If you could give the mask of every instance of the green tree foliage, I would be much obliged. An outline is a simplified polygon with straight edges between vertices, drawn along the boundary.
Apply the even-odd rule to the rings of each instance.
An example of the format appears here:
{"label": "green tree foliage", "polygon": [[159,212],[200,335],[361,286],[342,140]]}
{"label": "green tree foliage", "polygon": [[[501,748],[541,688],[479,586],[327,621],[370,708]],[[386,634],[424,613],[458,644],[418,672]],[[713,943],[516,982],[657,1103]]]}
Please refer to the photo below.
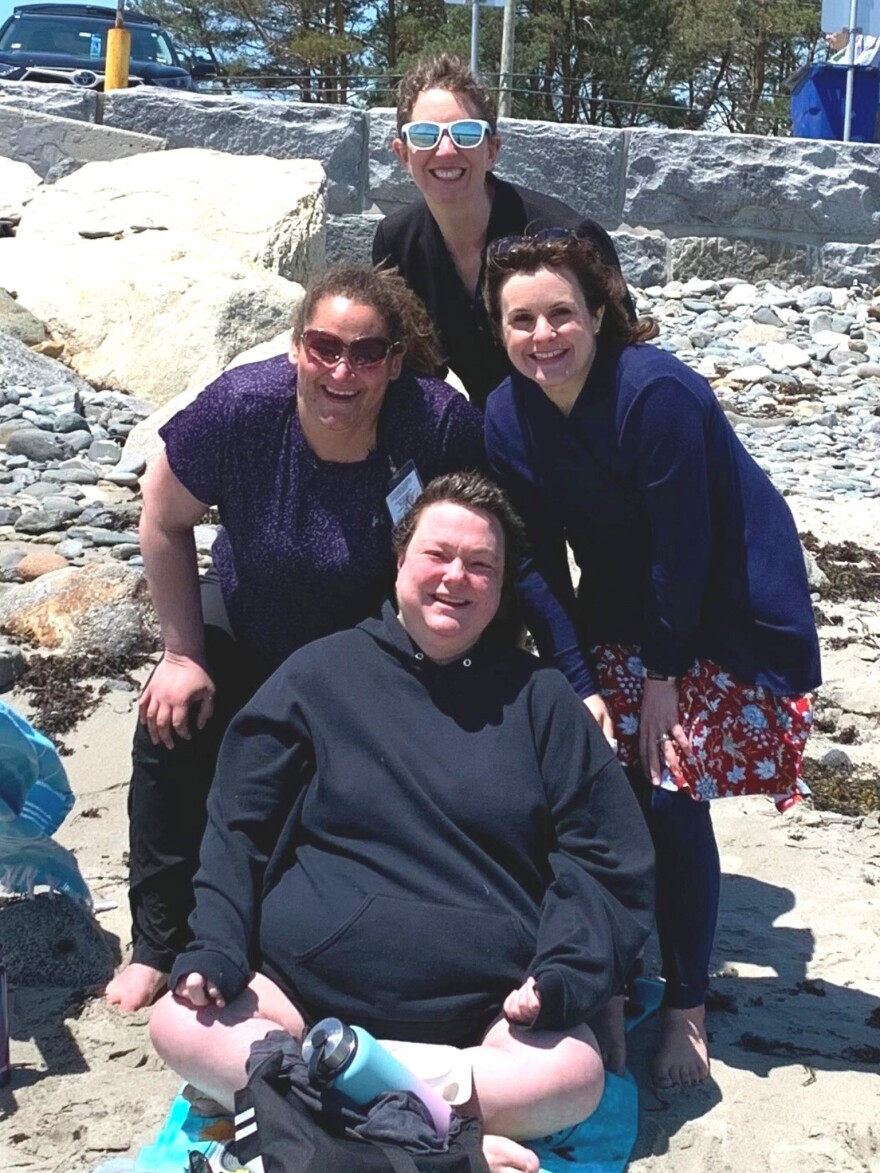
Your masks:
{"label": "green tree foliage", "polygon": [[[788,105],[785,82],[798,66],[811,59],[819,43],[820,0],[518,0],[516,28],[514,116],[618,126],[644,125],[691,128],[720,128],[755,133],[785,131]],[[444,50],[469,58],[471,8],[430,0],[145,0],[144,10],[160,15],[190,52],[205,55],[231,75],[246,76],[252,86],[290,84],[294,95],[306,100],[390,105],[398,77],[420,56]],[[500,9],[481,9],[480,64],[487,82],[498,78],[502,17]]]}

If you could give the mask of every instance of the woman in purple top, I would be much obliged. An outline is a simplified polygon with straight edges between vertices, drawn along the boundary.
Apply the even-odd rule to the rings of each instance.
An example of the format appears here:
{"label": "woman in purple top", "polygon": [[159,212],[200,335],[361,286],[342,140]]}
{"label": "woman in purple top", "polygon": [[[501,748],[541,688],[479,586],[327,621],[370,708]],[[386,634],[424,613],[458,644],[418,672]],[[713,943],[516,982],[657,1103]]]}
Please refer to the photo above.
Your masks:
{"label": "woman in purple top", "polygon": [[[516,372],[489,396],[486,415],[487,455],[525,523],[532,550],[519,582],[529,624],[541,651],[561,668],[618,751],[644,801],[657,856],[657,923],[666,981],[663,1032],[651,1076],[658,1087],[699,1082],[709,1074],[704,1004],[718,907],[720,868],[707,800],[729,794],[771,794],[782,810],[800,798],[803,747],[810,727],[810,691],[820,683],[818,647],[804,563],[794,522],[784,499],[739,442],[707,381],[666,352],[645,344],[657,331],[652,321],[626,319],[623,282],[588,243],[561,229],[529,238],[509,237],[489,248],[485,300]],[[621,1001],[602,1027],[606,1059],[615,1070],[624,1064]],[[566,555],[567,542],[581,571],[578,591],[574,592]]]}
{"label": "woman in purple top", "polygon": [[[146,570],[166,649],[140,699],[129,804],[133,962],[108,985],[107,999],[129,1010],[144,1006],[161,990],[175,957],[187,944],[194,872],[205,821],[205,804],[222,735],[232,717],[285,658],[303,645],[375,615],[394,584],[391,527],[423,484],[442,473],[483,466],[481,414],[447,384],[412,372],[434,370],[438,361],[432,327],[420,302],[399,276],[359,266],[340,266],[313,282],[297,315],[290,354],[227,371],[160,430],[167,447],[145,482],[141,535]],[[212,551],[226,612],[218,627],[200,595],[193,529],[211,505],[218,507],[222,525]]]}

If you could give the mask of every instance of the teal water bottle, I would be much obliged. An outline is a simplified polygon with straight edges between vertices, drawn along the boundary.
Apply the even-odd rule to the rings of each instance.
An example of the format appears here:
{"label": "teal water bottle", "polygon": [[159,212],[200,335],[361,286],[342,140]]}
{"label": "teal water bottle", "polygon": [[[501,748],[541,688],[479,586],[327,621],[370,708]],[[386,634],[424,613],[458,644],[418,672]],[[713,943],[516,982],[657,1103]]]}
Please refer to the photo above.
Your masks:
{"label": "teal water bottle", "polygon": [[308,1064],[311,1081],[318,1086],[332,1086],[362,1106],[388,1091],[407,1091],[417,1096],[427,1107],[439,1136],[445,1139],[448,1135],[451,1115],[451,1109],[442,1096],[402,1064],[368,1032],[359,1026],[348,1026],[333,1017],[321,1020],[307,1033],[302,1046],[303,1059]]}

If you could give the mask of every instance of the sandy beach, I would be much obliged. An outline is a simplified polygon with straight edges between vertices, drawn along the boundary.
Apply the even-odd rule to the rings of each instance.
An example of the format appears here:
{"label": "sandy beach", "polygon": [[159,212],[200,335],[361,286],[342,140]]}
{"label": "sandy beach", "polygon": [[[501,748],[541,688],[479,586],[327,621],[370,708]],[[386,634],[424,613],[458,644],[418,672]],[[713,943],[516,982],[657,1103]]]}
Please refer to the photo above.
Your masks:
{"label": "sandy beach", "polygon": [[[805,806],[779,817],[769,799],[720,801],[714,809],[724,877],[711,1000],[712,1078],[698,1089],[658,1098],[647,1089],[647,1060],[656,1035],[656,1022],[645,1023],[632,1039],[631,1067],[642,1088],[639,1135],[631,1167],[636,1173],[672,1168],[677,1172],[880,1173],[880,820],[875,812],[849,816]],[[94,921],[62,899],[42,897],[3,908],[0,937],[11,973],[12,1086],[0,1092],[0,1169],[5,1173],[84,1173],[112,1156],[132,1156],[156,1135],[178,1083],[151,1052],[146,1029],[149,1011],[129,1016],[105,1006],[99,990],[129,949],[126,880],[128,758],[136,692],[113,689],[64,742],[73,752],[64,759],[78,803],[57,837],[75,852],[99,910]],[[844,752],[877,792],[880,710],[880,602],[823,604],[830,625],[822,628],[826,708],[830,714],[807,750],[814,761],[841,744],[834,729],[853,727]],[[792,499],[799,526],[823,543],[849,540],[873,550],[880,548],[880,500],[835,502]],[[3,698],[27,714],[28,698],[16,689]]]}

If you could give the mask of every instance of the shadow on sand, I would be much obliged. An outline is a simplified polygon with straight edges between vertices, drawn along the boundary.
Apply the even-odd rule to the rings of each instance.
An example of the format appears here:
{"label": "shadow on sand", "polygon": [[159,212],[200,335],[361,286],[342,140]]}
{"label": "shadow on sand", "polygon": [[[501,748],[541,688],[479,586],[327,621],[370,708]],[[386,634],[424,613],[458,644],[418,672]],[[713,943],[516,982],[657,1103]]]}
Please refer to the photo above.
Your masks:
{"label": "shadow on sand", "polygon": [[[713,959],[714,965],[709,1000],[709,1033],[713,1060],[764,1077],[780,1065],[801,1067],[805,1087],[815,1081],[817,1071],[856,1071],[880,1075],[880,1000],[877,996],[807,976],[807,966],[813,956],[815,941],[811,929],[778,926],[775,922],[794,907],[795,899],[791,890],[745,876],[728,874],[723,877],[720,916]],[[722,1100],[721,1090],[711,1078],[696,1088],[673,1094],[655,1094],[648,1088],[648,1067],[658,1037],[659,1025],[656,1016],[633,1034],[629,1064],[641,1088],[639,1136],[632,1159],[666,1153],[669,1139],[687,1122],[705,1115]],[[761,967],[767,976],[740,976],[736,965]]]}

